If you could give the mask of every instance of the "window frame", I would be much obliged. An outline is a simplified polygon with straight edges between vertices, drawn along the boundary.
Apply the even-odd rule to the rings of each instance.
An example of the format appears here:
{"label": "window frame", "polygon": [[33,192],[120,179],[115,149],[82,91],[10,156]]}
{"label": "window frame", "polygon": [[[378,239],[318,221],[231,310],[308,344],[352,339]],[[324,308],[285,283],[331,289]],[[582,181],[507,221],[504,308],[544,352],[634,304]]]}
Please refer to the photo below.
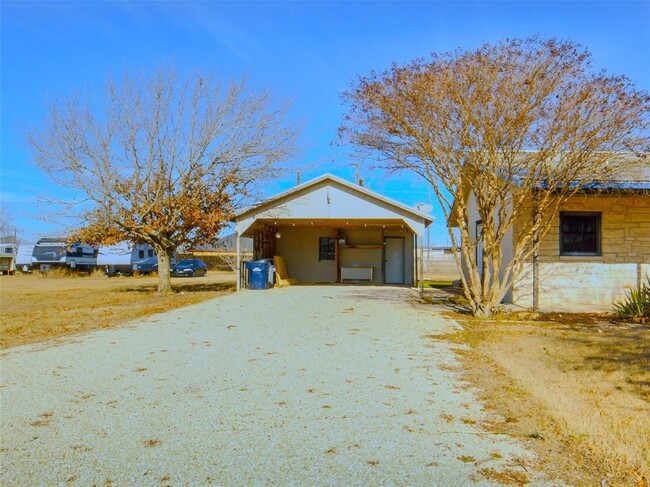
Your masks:
{"label": "window frame", "polygon": [[[319,262],[324,261],[332,261],[336,260],[336,239],[332,237],[319,237],[319,246],[318,248]],[[326,240],[326,248],[325,253],[323,252],[324,248],[324,243]],[[322,256],[325,255],[325,257]]]}
{"label": "window frame", "polygon": [[[592,257],[602,256],[602,212],[576,211],[561,211],[559,214],[559,256],[579,257],[581,256]],[[568,251],[564,250],[564,237],[563,222],[565,217],[596,217],[596,250],[587,252],[583,251]]]}

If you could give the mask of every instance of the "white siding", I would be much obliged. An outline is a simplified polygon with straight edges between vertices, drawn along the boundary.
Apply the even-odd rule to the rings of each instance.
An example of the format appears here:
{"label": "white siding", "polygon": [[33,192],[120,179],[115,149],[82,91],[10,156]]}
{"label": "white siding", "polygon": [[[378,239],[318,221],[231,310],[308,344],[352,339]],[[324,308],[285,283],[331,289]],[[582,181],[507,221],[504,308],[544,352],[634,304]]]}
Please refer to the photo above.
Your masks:
{"label": "white siding", "polygon": [[237,232],[242,235],[257,219],[310,219],[317,220],[321,219],[342,220],[379,220],[398,219],[402,220],[418,235],[424,235],[424,219],[381,200],[339,184],[335,182],[326,180],[317,185],[306,188],[302,191],[260,207],[242,215],[237,220]]}

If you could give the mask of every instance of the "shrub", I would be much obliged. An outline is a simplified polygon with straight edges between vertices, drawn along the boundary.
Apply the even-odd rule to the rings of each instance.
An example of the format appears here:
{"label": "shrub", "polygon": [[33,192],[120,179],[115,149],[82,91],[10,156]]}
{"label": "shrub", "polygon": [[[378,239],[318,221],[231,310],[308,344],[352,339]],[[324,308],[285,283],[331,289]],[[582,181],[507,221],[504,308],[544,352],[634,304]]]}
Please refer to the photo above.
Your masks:
{"label": "shrub", "polygon": [[614,302],[614,307],[616,311],[616,315],[621,318],[634,319],[642,321],[646,321],[650,320],[650,277],[647,278],[647,283],[643,283],[639,286],[626,292],[624,299]]}

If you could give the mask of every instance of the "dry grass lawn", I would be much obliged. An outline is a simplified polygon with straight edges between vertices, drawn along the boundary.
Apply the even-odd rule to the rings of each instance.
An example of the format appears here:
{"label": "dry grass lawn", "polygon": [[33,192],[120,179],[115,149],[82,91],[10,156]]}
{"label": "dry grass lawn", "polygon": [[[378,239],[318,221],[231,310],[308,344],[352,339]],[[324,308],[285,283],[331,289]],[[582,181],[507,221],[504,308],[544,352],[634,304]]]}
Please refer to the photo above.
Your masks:
{"label": "dry grass lawn", "polygon": [[83,331],[110,327],[136,318],[203,301],[235,290],[235,273],[211,271],[206,278],[174,278],[172,282],[176,293],[159,297],[157,293],[157,277],[121,277],[107,278],[101,273],[89,275],[70,276],[54,272],[45,278],[37,274],[29,275],[1,276],[0,281],[0,348],[7,348],[29,343],[38,342]]}
{"label": "dry grass lawn", "polygon": [[491,319],[474,319],[458,313],[449,313],[465,328],[453,339],[471,347],[460,351],[465,377],[484,392],[482,399],[504,420],[485,425],[490,429],[520,437],[538,452],[544,470],[560,474],[566,481],[575,485],[618,485],[647,486],[650,478],[650,328],[637,325],[611,324],[605,316],[573,315],[542,315],[538,317],[508,315]]}

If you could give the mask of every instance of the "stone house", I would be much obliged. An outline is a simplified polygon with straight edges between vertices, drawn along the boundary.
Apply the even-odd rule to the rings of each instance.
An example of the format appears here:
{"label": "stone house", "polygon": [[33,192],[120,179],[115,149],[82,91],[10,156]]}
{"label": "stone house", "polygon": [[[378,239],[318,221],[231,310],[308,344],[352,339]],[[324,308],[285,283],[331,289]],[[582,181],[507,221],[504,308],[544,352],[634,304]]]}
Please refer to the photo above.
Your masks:
{"label": "stone house", "polygon": [[[528,308],[532,306],[534,285],[538,285],[539,307],[543,309],[561,309],[569,306],[573,309],[611,308],[612,302],[623,297],[626,290],[639,284],[650,276],[650,167],[640,168],[632,177],[577,194],[564,202],[552,220],[551,228],[540,242],[539,271],[539,283],[533,283],[532,256],[524,265],[523,270],[505,297],[504,302]],[[471,232],[473,237],[479,234],[480,221],[477,215],[475,200],[470,193],[467,201]],[[511,260],[515,237],[522,228],[515,225],[502,247],[504,263]]]}
{"label": "stone house", "polygon": [[[305,283],[364,282],[374,284],[415,285],[421,272],[422,240],[426,227],[434,221],[431,217],[361,186],[349,182],[329,174],[319,177],[272,197],[260,204],[234,215],[238,256],[241,251],[241,238],[253,238],[253,260],[268,259],[279,256],[285,261],[289,277]],[[243,286],[243,267],[239,265],[240,273],[238,288]]]}

